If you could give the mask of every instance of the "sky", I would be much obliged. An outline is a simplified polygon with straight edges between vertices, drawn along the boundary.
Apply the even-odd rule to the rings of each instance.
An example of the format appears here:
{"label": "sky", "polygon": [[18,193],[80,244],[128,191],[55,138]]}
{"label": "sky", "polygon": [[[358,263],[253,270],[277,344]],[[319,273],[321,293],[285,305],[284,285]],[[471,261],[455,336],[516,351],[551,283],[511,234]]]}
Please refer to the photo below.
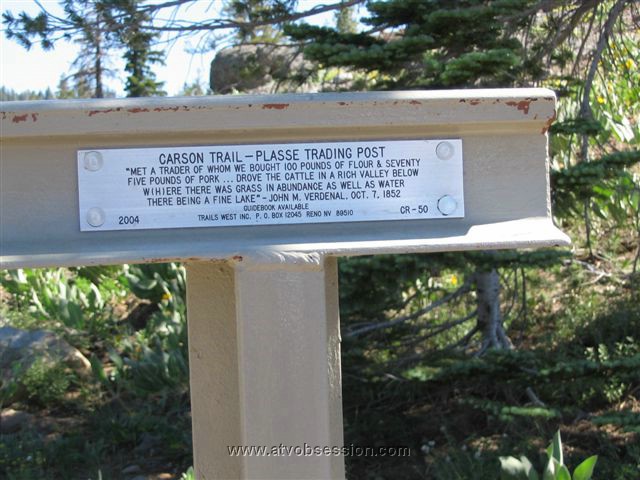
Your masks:
{"label": "sky", "polygon": [[[43,51],[37,43],[28,51],[13,40],[6,40],[3,25],[0,40],[0,86],[19,91],[29,90],[44,91],[48,87],[55,91],[61,77],[68,75],[78,51],[78,46],[68,42],[58,42],[53,50]],[[165,82],[164,89],[169,95],[177,95],[182,89],[185,83],[190,84],[198,80],[205,88],[208,86],[209,66],[215,55],[212,51],[202,54],[189,53],[200,46],[198,38],[194,37],[176,41],[162,46],[166,53],[165,66],[157,65],[153,67],[157,80]],[[220,4],[222,0],[201,0],[179,12],[187,19],[196,19],[208,14]],[[33,1],[21,0],[1,0],[0,7],[1,12],[8,10],[15,14],[24,11],[31,14],[36,14],[41,10]],[[112,66],[119,74],[118,78],[106,79],[107,88],[116,92],[116,96],[124,96],[123,87],[124,83],[123,62],[121,58],[113,58]],[[54,14],[62,13],[57,0],[40,0],[42,4]],[[313,23],[323,24],[332,20],[332,14],[325,14],[309,20]],[[321,2],[317,0],[300,0],[301,7],[308,8]]]}

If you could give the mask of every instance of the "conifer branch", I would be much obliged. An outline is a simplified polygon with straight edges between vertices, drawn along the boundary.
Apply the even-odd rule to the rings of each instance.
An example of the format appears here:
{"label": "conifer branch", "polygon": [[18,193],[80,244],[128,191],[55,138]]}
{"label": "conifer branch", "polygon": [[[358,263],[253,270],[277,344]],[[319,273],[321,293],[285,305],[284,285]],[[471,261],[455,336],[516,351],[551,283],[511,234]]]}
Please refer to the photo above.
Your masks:
{"label": "conifer branch", "polygon": [[347,338],[353,338],[370,332],[388,328],[416,319],[428,313],[442,305],[466,293],[470,290],[472,282],[470,278],[459,288],[453,292],[444,296],[425,307],[411,314],[393,319],[385,322],[380,322],[363,326],[346,333],[343,337]]}

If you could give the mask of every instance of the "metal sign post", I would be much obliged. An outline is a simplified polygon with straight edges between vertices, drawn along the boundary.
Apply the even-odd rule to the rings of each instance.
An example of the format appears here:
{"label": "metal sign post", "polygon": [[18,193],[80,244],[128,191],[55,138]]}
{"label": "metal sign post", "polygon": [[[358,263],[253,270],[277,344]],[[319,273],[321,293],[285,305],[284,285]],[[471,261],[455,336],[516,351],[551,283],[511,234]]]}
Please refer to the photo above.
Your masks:
{"label": "metal sign post", "polygon": [[[343,445],[336,256],[567,245],[569,239],[553,225],[550,213],[546,132],[555,117],[554,92],[542,89],[414,92],[28,102],[4,102],[1,111],[0,249],[2,268],[178,261],[187,262],[187,296],[195,470],[198,478],[344,478],[343,457],[334,453]],[[254,447],[253,454],[238,454],[234,447]]]}

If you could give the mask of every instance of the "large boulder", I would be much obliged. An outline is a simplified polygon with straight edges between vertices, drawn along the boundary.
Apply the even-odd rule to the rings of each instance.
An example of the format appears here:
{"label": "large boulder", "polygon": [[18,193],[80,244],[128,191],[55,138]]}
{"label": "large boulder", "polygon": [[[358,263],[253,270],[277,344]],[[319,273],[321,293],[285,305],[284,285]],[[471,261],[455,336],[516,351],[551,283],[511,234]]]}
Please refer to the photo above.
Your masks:
{"label": "large boulder", "polygon": [[12,434],[33,423],[34,417],[32,414],[22,411],[18,411],[11,408],[0,411],[0,435]]}
{"label": "large boulder", "polygon": [[[0,379],[3,387],[13,382],[19,383],[20,377],[16,378],[16,373],[26,372],[37,360],[48,366],[64,365],[80,376],[88,376],[91,371],[91,365],[87,358],[78,350],[62,339],[50,332],[42,330],[27,331],[9,326],[0,328]],[[24,391],[18,387],[9,397],[2,400],[7,404],[17,400]]]}
{"label": "large boulder", "polygon": [[303,59],[299,49],[285,46],[273,45],[258,45],[248,44],[226,48],[218,52],[211,64],[210,75],[210,89],[217,94],[226,94],[239,92],[258,94],[273,93],[277,90],[300,91],[305,91],[305,82],[311,72],[311,65]]}

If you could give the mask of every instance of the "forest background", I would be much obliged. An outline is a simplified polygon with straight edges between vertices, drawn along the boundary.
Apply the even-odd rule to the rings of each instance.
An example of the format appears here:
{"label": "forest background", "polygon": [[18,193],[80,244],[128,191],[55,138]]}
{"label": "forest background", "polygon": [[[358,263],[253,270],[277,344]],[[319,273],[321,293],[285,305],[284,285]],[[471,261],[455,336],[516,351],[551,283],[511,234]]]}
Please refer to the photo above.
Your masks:
{"label": "forest background", "polygon": [[[565,463],[573,467],[590,455],[598,455],[594,478],[635,480],[640,472],[640,171],[638,167],[640,134],[640,7],[633,0],[393,0],[383,1],[347,0],[324,4],[300,0],[226,0],[213,3],[208,15],[184,15],[193,1],[63,0],[62,14],[36,13],[3,12],[4,42],[15,41],[28,50],[35,42],[47,50],[67,40],[79,44],[78,58],[56,87],[43,92],[0,89],[1,101],[114,96],[105,78],[121,79],[127,97],[165,95],[154,69],[165,60],[164,48],[175,38],[190,38],[213,58],[210,78],[184,86],[182,95],[540,86],[553,89],[559,98],[558,119],[549,132],[554,220],[575,242],[570,250],[477,252],[366,257],[340,260],[340,285],[345,444],[411,447],[412,457],[346,458],[349,479],[499,479],[501,455],[527,456],[539,472],[548,463],[543,449],[558,429],[564,439]],[[0,475],[4,478],[190,478],[191,457],[184,268],[178,263],[1,271],[0,332],[8,329],[45,330],[82,352],[90,367],[83,371],[48,355],[29,355],[17,361],[0,336],[1,402]],[[307,22],[319,13],[331,16],[326,26]],[[114,71],[115,58],[123,57],[123,72]]]}

